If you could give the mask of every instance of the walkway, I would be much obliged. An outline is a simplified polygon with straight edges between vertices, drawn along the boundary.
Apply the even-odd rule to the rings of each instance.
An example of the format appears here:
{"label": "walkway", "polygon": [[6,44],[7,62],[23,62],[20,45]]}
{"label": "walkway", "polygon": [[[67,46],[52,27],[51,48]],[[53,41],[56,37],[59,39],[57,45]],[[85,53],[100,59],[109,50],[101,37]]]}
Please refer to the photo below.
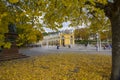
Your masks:
{"label": "walkway", "polygon": [[104,54],[111,55],[111,50],[110,49],[106,49],[106,50],[101,49],[101,51],[96,51],[95,47],[89,47],[85,48],[84,46],[75,46],[70,48],[66,47],[61,47],[58,49],[57,50],[56,46],[43,46],[45,47],[40,47],[28,48],[20,49],[19,52],[30,56],[35,56],[43,54],[56,53],[87,53],[94,54],[92,53]]}

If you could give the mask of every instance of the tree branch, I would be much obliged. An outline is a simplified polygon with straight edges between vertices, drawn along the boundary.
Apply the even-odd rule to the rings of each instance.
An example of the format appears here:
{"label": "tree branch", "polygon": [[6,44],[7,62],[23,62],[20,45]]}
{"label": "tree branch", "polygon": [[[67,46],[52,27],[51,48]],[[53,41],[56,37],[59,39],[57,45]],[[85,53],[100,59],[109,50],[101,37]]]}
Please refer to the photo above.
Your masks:
{"label": "tree branch", "polygon": [[103,10],[104,10],[106,16],[110,18],[112,17],[113,5],[114,3],[109,2],[105,5],[101,3],[97,2],[96,1],[94,6],[90,1],[86,1],[86,3],[85,4],[93,6],[97,8],[99,8]]}

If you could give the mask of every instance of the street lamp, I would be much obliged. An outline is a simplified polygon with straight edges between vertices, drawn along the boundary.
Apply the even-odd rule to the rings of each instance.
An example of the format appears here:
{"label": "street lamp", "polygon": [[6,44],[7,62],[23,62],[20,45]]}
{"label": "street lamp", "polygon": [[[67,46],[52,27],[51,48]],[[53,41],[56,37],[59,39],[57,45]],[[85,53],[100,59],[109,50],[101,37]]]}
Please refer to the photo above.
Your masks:
{"label": "street lamp", "polygon": [[96,46],[96,50],[99,51],[99,36],[97,32],[96,35],[97,42]]}
{"label": "street lamp", "polygon": [[97,43],[97,51],[100,51],[101,49],[101,43],[100,34],[98,33],[96,33]]}

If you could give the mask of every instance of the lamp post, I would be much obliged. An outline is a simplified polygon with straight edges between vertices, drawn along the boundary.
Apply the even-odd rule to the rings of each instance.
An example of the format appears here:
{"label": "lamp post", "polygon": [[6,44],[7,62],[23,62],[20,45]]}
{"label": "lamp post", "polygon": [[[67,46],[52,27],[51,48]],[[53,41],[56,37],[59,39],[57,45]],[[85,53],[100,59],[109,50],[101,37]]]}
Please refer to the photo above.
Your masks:
{"label": "lamp post", "polygon": [[95,50],[99,51],[99,36],[97,32],[96,34],[97,42],[96,47],[97,49]]}
{"label": "lamp post", "polygon": [[97,43],[97,51],[100,51],[101,49],[101,43],[100,34],[98,33],[96,33]]}

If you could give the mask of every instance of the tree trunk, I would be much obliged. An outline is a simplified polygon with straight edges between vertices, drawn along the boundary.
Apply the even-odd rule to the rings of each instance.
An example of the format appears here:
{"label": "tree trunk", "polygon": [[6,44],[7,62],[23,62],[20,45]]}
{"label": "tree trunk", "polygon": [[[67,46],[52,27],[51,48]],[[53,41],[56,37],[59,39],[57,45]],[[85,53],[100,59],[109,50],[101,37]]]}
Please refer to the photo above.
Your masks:
{"label": "tree trunk", "polygon": [[120,8],[117,8],[117,9],[112,16],[113,17],[109,20],[111,20],[112,30],[112,67],[111,80],[120,80]]}

